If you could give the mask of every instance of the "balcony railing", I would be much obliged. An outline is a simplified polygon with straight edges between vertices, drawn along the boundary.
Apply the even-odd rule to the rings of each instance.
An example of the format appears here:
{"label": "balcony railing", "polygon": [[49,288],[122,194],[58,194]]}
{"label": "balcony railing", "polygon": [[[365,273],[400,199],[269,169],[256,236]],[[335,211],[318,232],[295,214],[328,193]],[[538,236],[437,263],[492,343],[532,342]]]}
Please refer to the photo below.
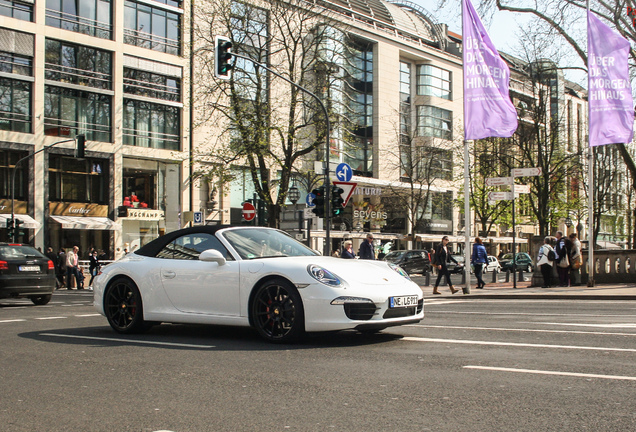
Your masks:
{"label": "balcony railing", "polygon": [[0,111],[0,130],[19,132],[28,133],[32,133],[32,116],[13,112]]}
{"label": "balcony railing", "polygon": [[124,144],[139,147],[173,150],[179,150],[179,145],[180,137],[178,135],[147,131],[141,131],[128,128],[123,128],[123,138]]}
{"label": "balcony railing", "polygon": [[59,119],[55,118],[45,117],[44,120],[45,134],[50,136],[71,137],[76,135],[80,131],[84,134],[87,140],[105,142],[112,142],[111,135],[111,129],[110,125],[95,124],[70,120]]}
{"label": "balcony railing", "polygon": [[80,85],[84,85],[90,87],[102,89],[112,89],[112,78],[110,74],[86,70],[50,63],[45,63],[45,75],[46,79]]}
{"label": "balcony railing", "polygon": [[72,31],[105,39],[112,39],[112,25],[110,24],[56,10],[50,9],[46,9],[46,24],[50,26]]}
{"label": "balcony railing", "polygon": [[179,41],[139,31],[128,29],[124,29],[124,42],[127,44],[133,45],[144,48],[176,55],[180,55],[180,46]]}

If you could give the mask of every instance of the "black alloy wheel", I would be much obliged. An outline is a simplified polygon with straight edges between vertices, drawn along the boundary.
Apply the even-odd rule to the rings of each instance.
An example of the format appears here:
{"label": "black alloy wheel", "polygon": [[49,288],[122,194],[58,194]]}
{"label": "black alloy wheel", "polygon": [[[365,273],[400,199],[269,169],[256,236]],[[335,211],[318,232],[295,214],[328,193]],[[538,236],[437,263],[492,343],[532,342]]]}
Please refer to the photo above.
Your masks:
{"label": "black alloy wheel", "polygon": [[148,330],[151,325],[145,322],[143,318],[143,311],[141,295],[138,289],[134,283],[128,279],[124,278],[118,278],[109,284],[105,291],[104,300],[104,310],[109,323],[113,329],[119,333],[126,334],[142,332]]}
{"label": "black alloy wheel", "polygon": [[274,279],[267,282],[256,289],[251,306],[251,315],[253,324],[260,335],[267,340],[274,343],[288,343],[296,341],[304,334],[304,311],[300,295],[295,287],[284,279]]}
{"label": "black alloy wheel", "polygon": [[53,295],[49,294],[47,295],[35,296],[31,296],[30,299],[33,303],[35,305],[45,305],[49,303]]}

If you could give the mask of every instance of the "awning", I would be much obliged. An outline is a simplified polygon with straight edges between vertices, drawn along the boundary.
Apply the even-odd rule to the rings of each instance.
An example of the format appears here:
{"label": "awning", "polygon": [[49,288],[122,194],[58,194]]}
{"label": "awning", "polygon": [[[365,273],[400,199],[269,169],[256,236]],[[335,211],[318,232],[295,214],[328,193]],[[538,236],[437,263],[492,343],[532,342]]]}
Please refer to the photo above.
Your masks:
{"label": "awning", "polygon": [[106,217],[87,217],[61,216],[51,215],[50,219],[60,224],[63,229],[76,229],[99,230],[106,230],[119,231],[122,229],[120,224],[117,223]]}
{"label": "awning", "polygon": [[[31,217],[27,215],[23,214],[15,214],[14,217],[22,222],[21,227],[29,229],[35,229],[40,228],[41,224]],[[11,214],[0,214],[0,228],[6,228],[6,221],[11,218]]]}

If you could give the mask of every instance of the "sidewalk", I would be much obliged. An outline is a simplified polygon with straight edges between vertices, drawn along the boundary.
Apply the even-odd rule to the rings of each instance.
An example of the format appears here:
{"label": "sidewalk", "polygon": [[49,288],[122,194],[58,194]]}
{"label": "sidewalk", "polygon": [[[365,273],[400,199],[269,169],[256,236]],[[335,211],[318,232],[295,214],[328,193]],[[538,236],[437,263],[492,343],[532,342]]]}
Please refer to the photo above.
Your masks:
{"label": "sidewalk", "polygon": [[446,285],[437,288],[443,295],[432,295],[433,286],[423,286],[423,282],[414,277],[415,282],[419,284],[423,291],[425,298],[445,298],[449,297],[467,299],[467,298],[484,299],[561,299],[592,300],[636,300],[636,284],[631,283],[617,284],[597,284],[593,287],[581,286],[544,288],[538,287],[530,287],[531,281],[517,282],[517,288],[513,288],[513,282],[487,283],[484,289],[476,289],[476,285],[470,286],[470,294],[463,294],[463,285],[457,285],[453,286],[461,290],[452,296],[449,289]]}

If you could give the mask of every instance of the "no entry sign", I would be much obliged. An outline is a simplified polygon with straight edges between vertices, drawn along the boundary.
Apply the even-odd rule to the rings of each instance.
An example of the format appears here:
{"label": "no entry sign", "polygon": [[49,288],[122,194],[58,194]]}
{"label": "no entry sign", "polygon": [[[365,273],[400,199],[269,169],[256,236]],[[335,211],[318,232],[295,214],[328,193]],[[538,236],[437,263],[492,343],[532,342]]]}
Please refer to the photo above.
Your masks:
{"label": "no entry sign", "polygon": [[242,212],[242,216],[244,220],[249,221],[253,220],[254,219],[256,214],[254,205],[246,201],[243,205]]}

